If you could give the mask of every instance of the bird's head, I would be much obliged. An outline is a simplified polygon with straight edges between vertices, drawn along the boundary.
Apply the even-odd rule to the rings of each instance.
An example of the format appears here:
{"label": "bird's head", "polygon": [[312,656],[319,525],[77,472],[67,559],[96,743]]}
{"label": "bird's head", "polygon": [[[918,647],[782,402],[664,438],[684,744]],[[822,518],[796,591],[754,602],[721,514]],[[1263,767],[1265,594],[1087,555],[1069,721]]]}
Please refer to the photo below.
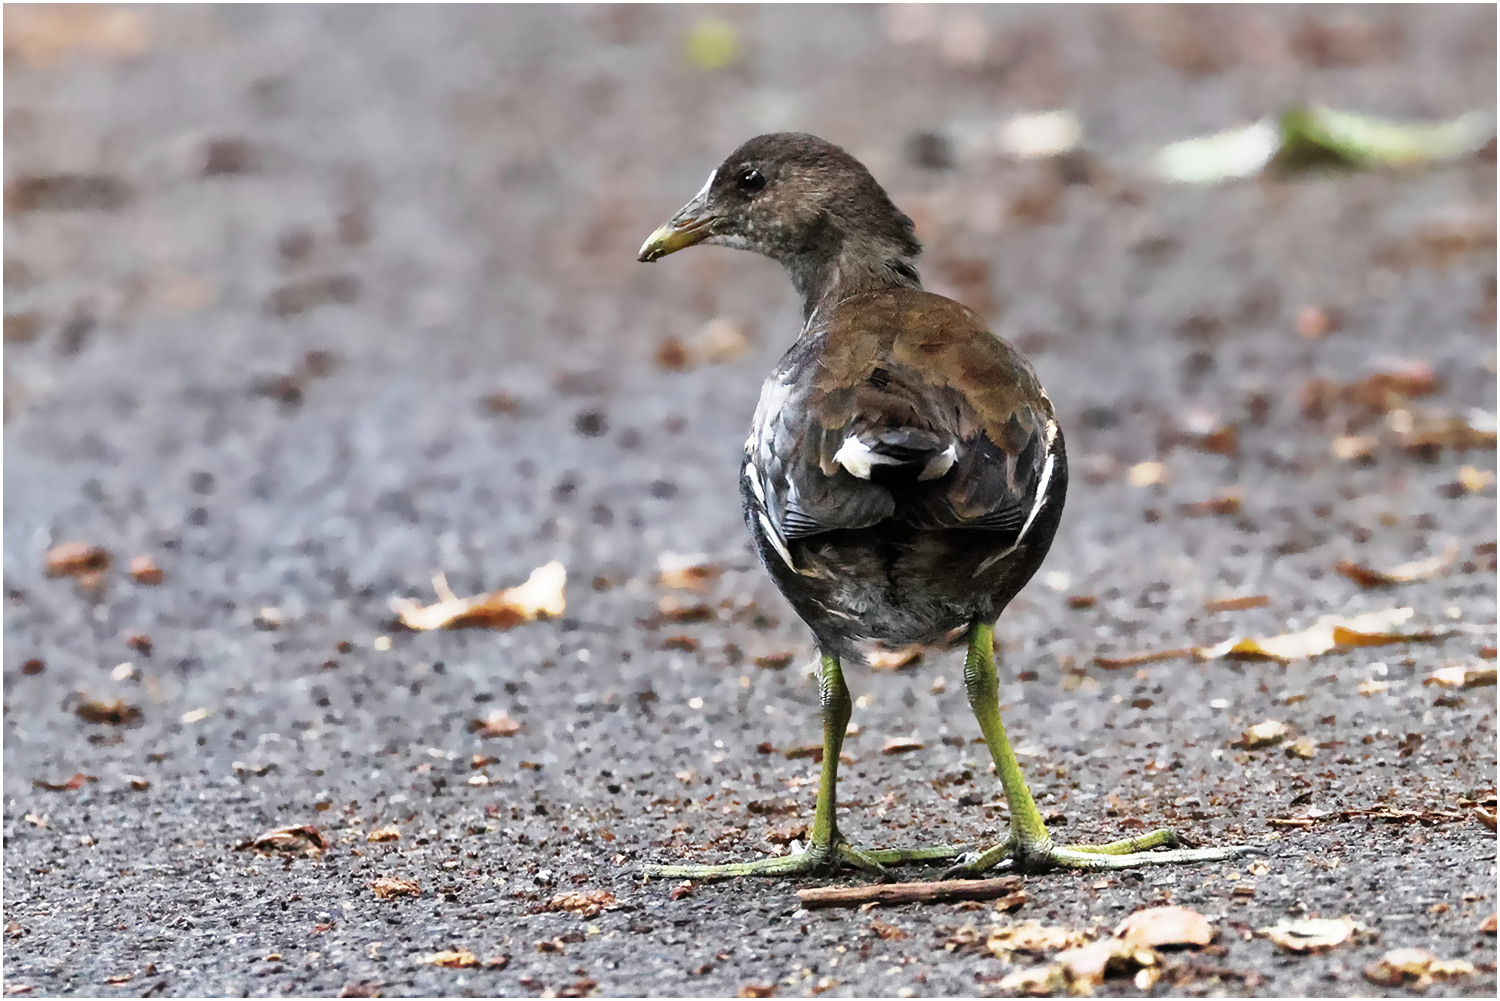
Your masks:
{"label": "bird's head", "polygon": [[700,192],[645,241],[638,259],[647,263],[701,242],[755,251],[796,269],[800,263],[834,259],[856,245],[872,254],[912,261],[921,251],[910,219],[898,210],[867,168],[840,147],[805,133],[772,133],[751,139],[734,151],[710,175]]}

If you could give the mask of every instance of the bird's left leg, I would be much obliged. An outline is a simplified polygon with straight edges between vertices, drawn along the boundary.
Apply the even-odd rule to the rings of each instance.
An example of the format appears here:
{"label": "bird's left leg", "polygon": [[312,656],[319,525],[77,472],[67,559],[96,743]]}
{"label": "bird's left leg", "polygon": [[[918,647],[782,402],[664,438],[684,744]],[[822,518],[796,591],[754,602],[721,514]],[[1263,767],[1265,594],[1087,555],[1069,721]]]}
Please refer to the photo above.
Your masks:
{"label": "bird's left leg", "polygon": [[752,862],[721,865],[679,865],[646,867],[647,874],[695,879],[717,879],[751,875],[779,876],[836,871],[843,864],[879,874],[885,873],[881,857],[890,853],[860,851],[849,844],[838,829],[835,818],[837,772],[840,754],[852,709],[852,705],[838,658],[826,653],[821,658],[820,688],[824,731],[823,754],[815,817],[807,848],[799,853]]}
{"label": "bird's left leg", "polygon": [[976,877],[1007,862],[1007,867],[1029,874],[1055,868],[1106,870],[1144,866],[1230,860],[1261,851],[1249,846],[1201,849],[1180,848],[1181,840],[1172,830],[1161,829],[1142,836],[1101,845],[1054,845],[1027,785],[999,715],[997,676],[993,659],[993,624],[976,623],[971,630],[965,669],[967,696],[990,750],[1009,805],[1010,833],[1005,841],[956,865],[943,875],[950,877]]}

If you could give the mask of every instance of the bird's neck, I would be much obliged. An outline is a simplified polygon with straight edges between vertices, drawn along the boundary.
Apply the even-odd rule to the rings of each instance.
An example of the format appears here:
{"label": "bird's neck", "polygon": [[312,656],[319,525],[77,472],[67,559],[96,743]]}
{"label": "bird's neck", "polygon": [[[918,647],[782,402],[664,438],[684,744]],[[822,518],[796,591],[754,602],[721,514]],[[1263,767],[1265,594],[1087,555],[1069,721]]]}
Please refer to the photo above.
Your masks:
{"label": "bird's neck", "polygon": [[922,288],[913,256],[905,247],[881,239],[868,237],[843,237],[814,250],[782,258],[797,293],[802,296],[804,321],[810,320],[820,307],[830,306],[854,294],[893,288]]}

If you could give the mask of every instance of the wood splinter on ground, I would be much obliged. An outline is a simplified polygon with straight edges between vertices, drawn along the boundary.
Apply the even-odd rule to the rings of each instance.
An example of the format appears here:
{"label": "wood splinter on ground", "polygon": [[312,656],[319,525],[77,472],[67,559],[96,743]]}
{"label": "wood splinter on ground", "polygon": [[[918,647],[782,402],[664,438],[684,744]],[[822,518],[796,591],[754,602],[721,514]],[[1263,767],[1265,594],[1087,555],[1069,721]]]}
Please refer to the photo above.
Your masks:
{"label": "wood splinter on ground", "polygon": [[810,909],[825,907],[857,907],[867,903],[890,905],[913,903],[935,903],[956,900],[987,900],[1004,896],[1020,889],[1023,880],[1018,876],[1005,876],[983,880],[955,880],[878,884],[848,887],[822,887],[799,890],[797,894],[803,907]]}

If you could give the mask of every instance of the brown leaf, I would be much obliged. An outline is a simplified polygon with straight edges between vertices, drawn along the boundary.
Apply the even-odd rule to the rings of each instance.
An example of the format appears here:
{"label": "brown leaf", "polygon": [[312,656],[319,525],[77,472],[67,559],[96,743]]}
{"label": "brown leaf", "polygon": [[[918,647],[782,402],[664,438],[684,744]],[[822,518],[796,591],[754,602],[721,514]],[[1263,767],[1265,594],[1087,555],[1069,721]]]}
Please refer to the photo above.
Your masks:
{"label": "brown leaf", "polygon": [[1128,916],[1115,930],[1114,935],[1132,945],[1150,948],[1165,946],[1205,946],[1213,940],[1213,930],[1208,921],[1202,914],[1188,908],[1177,906],[1159,906],[1138,911]]}
{"label": "brown leaf", "polygon": [[723,564],[709,562],[702,555],[685,555],[667,552],[658,557],[659,582],[668,587],[698,591],[704,590],[715,580],[723,574],[726,568]]}
{"label": "brown leaf", "polygon": [[1179,505],[1178,512],[1185,517],[1195,518],[1219,516],[1226,517],[1239,514],[1242,508],[1242,492],[1236,488],[1218,494],[1208,500]]}
{"label": "brown leaf", "polygon": [[866,656],[867,663],[872,671],[894,671],[919,663],[923,656],[923,647],[917,643],[893,649],[882,647],[869,651]]}
{"label": "brown leaf", "polygon": [[1495,667],[1483,667],[1449,666],[1433,672],[1422,681],[1425,686],[1434,685],[1450,689],[1464,689],[1478,687],[1496,686],[1497,681],[1497,672]]}
{"label": "brown leaf", "polygon": [[418,631],[446,628],[481,627],[507,629],[522,623],[561,616],[565,610],[566,571],[562,563],[555,561],[533,571],[525,584],[468,598],[458,598],[448,589],[445,578],[440,573],[433,582],[440,599],[435,605],[423,606],[410,599],[392,599],[391,607],[408,628]]}
{"label": "brown leaf", "polygon": [[795,652],[788,651],[779,653],[755,657],[754,661],[757,666],[765,669],[780,670],[790,665],[795,658]]}
{"label": "brown leaf", "polygon": [[318,828],[311,825],[292,825],[267,831],[252,839],[235,846],[237,850],[253,849],[258,852],[319,855],[330,847],[330,843]]}
{"label": "brown leaf", "polygon": [[1316,953],[1342,945],[1357,933],[1364,931],[1364,927],[1350,917],[1335,919],[1282,919],[1274,926],[1257,929],[1257,933],[1268,938],[1283,950],[1295,953]]}
{"label": "brown leaf", "polygon": [[479,961],[474,954],[466,950],[448,950],[425,956],[418,961],[424,964],[454,969],[475,967],[479,965]]}
{"label": "brown leaf", "polygon": [[1414,615],[1412,608],[1400,608],[1367,613],[1351,617],[1327,616],[1304,630],[1270,637],[1235,637],[1215,646],[1195,649],[1194,655],[1203,661],[1225,657],[1233,659],[1266,659],[1287,662],[1316,657],[1344,646],[1369,646],[1438,638],[1438,634],[1430,630],[1415,628],[1407,625]]}
{"label": "brown leaf", "polygon": [[150,781],[142,776],[132,775],[122,775],[121,777],[129,784],[132,790],[137,791],[145,791],[149,789],[151,785]]}
{"label": "brown leaf", "polygon": [[684,880],[672,889],[669,894],[669,899],[675,901],[693,895],[698,887],[698,884],[691,880]]}
{"label": "brown leaf", "polygon": [[745,984],[740,987],[737,994],[737,998],[766,998],[775,996],[778,986],[774,983],[764,984],[751,982]]}
{"label": "brown leaf", "polygon": [[884,755],[891,755],[921,750],[926,747],[925,742],[913,737],[891,737],[886,740],[880,752]]}
{"label": "brown leaf", "polygon": [[686,635],[675,635],[663,639],[661,649],[666,650],[675,650],[685,652],[696,652],[701,644],[696,638]]}
{"label": "brown leaf", "polygon": [[149,40],[147,25],[140,11],[106,5],[39,5],[21,7],[6,13],[4,50],[33,65],[49,65],[68,52],[79,50],[110,56],[138,56],[146,50]]}
{"label": "brown leaf", "polygon": [[80,576],[107,570],[111,563],[111,557],[108,551],[101,547],[75,541],[58,545],[47,552],[45,560],[46,573],[49,577]]}
{"label": "brown leaf", "polygon": [[1416,948],[1404,948],[1390,951],[1364,971],[1365,978],[1380,986],[1393,987],[1407,985],[1416,990],[1425,990],[1438,980],[1474,975],[1477,971],[1473,965],[1463,960],[1441,960],[1425,950]]}
{"label": "brown leaf", "polygon": [[650,623],[654,626],[664,623],[687,623],[712,621],[715,617],[715,612],[712,606],[702,602],[689,602],[681,600],[674,595],[667,595],[658,600],[656,619]]}
{"label": "brown leaf", "polygon": [[98,782],[98,777],[81,773],[76,773],[64,783],[52,783],[41,780],[33,780],[33,787],[52,791],[73,791],[78,789],[88,782]]}
{"label": "brown leaf", "polygon": [[[1157,965],[1157,956],[1151,949],[1132,945],[1119,939],[1107,938],[1059,953],[1052,964],[1018,971],[1002,979],[999,985],[1000,989],[1032,994],[1052,994],[1067,990],[1078,995],[1090,995],[1109,975],[1125,975],[1140,970],[1154,969]],[[1148,989],[1154,978],[1146,977],[1144,986]]]}
{"label": "brown leaf", "polygon": [[396,877],[381,876],[375,879],[369,884],[371,889],[376,897],[383,900],[387,900],[402,896],[418,896],[422,892],[418,883],[412,880]]}
{"label": "brown leaf", "polygon": [[82,701],[74,707],[74,713],[87,722],[104,725],[131,725],[140,720],[142,713],[138,707],[126,704],[121,698],[108,703],[90,700]]}
{"label": "brown leaf", "polygon": [[584,918],[594,917],[603,910],[615,907],[618,903],[615,895],[607,890],[596,890],[565,892],[554,895],[545,907],[549,911],[563,911],[575,913]]}
{"label": "brown leaf", "polygon": [[1492,912],[1481,924],[1479,928],[1480,933],[1484,934],[1493,935],[1497,935],[1497,916],[1496,912]]}
{"label": "brown leaf", "polygon": [[1052,952],[1084,945],[1088,940],[1087,933],[1060,926],[1047,926],[1032,918],[1015,924],[993,927],[984,943],[992,954],[999,958],[1008,960],[1015,952],[1041,953]]}
{"label": "brown leaf", "polygon": [[508,737],[516,735],[522,729],[522,724],[509,716],[506,710],[498,709],[490,712],[484,720],[472,720],[468,729],[472,732],[483,738]]}
{"label": "brown leaf", "polygon": [[1168,469],[1164,463],[1153,461],[1136,464],[1130,468],[1127,474],[1127,482],[1132,486],[1141,487],[1165,485],[1170,477]]}
{"label": "brown leaf", "polygon": [[373,830],[366,835],[366,841],[374,843],[392,842],[400,839],[401,835],[399,828],[393,824]]}
{"label": "brown leaf", "polygon": [[1205,603],[1204,608],[1206,612],[1212,613],[1247,610],[1266,607],[1270,604],[1270,597],[1263,595],[1253,595],[1213,600]]}
{"label": "brown leaf", "polygon": [[910,937],[907,933],[896,926],[877,918],[871,921],[871,930],[880,938],[884,940],[902,940]]}
{"label": "brown leaf", "polygon": [[139,556],[132,559],[130,566],[130,574],[136,583],[148,586],[154,586],[162,584],[164,580],[164,571],[148,556]]}
{"label": "brown leaf", "polygon": [[1248,750],[1255,750],[1280,744],[1290,732],[1290,728],[1283,722],[1268,719],[1263,722],[1250,727],[1235,741],[1230,745]]}
{"label": "brown leaf", "polygon": [[1346,560],[1339,561],[1336,565],[1336,572],[1366,588],[1382,587],[1422,580],[1435,576],[1452,563],[1461,551],[1457,541],[1450,540],[1441,555],[1427,559],[1410,562],[1384,570],[1375,569]]}
{"label": "brown leaf", "polygon": [[793,821],[777,826],[768,832],[765,837],[766,841],[773,844],[787,845],[794,841],[806,838],[809,829],[806,823]]}
{"label": "brown leaf", "polygon": [[24,675],[32,676],[41,674],[45,669],[45,665],[44,661],[38,658],[32,658],[24,662],[21,669]]}

